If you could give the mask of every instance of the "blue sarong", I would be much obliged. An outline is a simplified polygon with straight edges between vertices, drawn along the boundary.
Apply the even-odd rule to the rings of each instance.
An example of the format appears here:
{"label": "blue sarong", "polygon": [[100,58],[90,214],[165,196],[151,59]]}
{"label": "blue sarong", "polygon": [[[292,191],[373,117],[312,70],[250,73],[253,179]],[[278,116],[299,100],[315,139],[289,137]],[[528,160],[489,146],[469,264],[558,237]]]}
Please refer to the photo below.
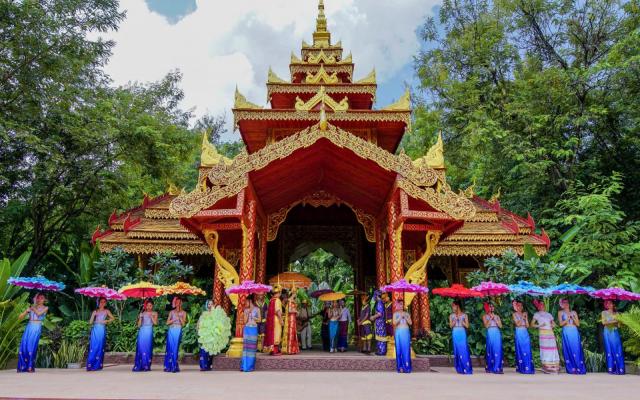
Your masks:
{"label": "blue sarong", "polygon": [[89,344],[89,348],[86,365],[86,371],[95,371],[103,369],[104,350],[106,339],[106,326],[101,323],[94,323],[91,329]]}
{"label": "blue sarong", "polygon": [[562,347],[566,371],[569,374],[586,374],[586,368],[583,351],[581,343],[581,336],[577,327],[571,325],[562,327]]}
{"label": "blue sarong", "polygon": [[486,331],[486,347],[485,360],[486,362],[485,371],[489,373],[495,373],[499,374],[503,373],[503,355],[501,331],[498,327],[489,327]]}
{"label": "blue sarong", "polygon": [[607,371],[609,374],[624,375],[625,373],[624,353],[619,333],[618,328],[614,327],[605,327],[604,330],[603,335],[607,367]]}
{"label": "blue sarong", "polygon": [[180,371],[179,364],[179,349],[181,340],[182,332],[182,327],[179,325],[173,325],[168,328],[166,339],[166,349],[164,363],[164,372],[170,372],[175,373]]}
{"label": "blue sarong", "polygon": [[374,321],[374,331],[376,343],[376,355],[382,356],[387,354],[387,346],[388,340],[386,323],[385,316],[385,308],[384,304],[381,300],[377,300],[375,304],[375,313],[377,313],[381,316]]}
{"label": "blue sarong", "polygon": [[528,331],[526,327],[516,327],[514,337],[515,345],[515,353],[516,357],[515,361],[516,365],[516,371],[522,374],[534,374],[535,370],[532,356],[530,338]]}
{"label": "blue sarong", "polygon": [[473,370],[471,362],[470,352],[467,340],[466,328],[462,327],[454,327],[452,330],[452,337],[454,360],[454,365],[457,373],[462,374],[472,374]]}
{"label": "blue sarong", "polygon": [[17,372],[31,372],[35,371],[35,366],[39,341],[42,329],[42,322],[29,321],[22,337],[19,349],[18,357]]}
{"label": "blue sarong", "polygon": [[153,354],[153,325],[142,325],[138,332],[134,365],[132,370],[135,372],[146,371],[151,371],[151,366]]}
{"label": "blue sarong", "polygon": [[199,360],[200,370],[203,371],[210,371],[212,368],[213,360],[213,356],[210,355],[207,351],[202,348],[200,348],[199,355]]}
{"label": "blue sarong", "polygon": [[337,347],[337,337],[339,325],[339,321],[335,321],[331,320],[329,322],[329,335],[330,349],[336,349]]}
{"label": "blue sarong", "polygon": [[240,369],[244,372],[250,372],[255,370],[256,357],[258,334],[258,326],[244,326],[243,331],[243,349]]}
{"label": "blue sarong", "polygon": [[411,357],[411,337],[409,327],[400,327],[395,329],[394,334],[395,340],[396,364],[397,372],[408,373],[412,372]]}

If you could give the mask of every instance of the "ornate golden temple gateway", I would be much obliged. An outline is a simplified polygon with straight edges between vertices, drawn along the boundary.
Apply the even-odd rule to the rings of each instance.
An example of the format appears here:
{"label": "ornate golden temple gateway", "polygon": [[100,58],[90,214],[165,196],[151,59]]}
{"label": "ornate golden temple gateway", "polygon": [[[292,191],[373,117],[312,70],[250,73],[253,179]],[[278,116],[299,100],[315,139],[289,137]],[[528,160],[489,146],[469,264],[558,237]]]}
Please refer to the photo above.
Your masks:
{"label": "ornate golden temple gateway", "polygon": [[[282,79],[269,69],[267,77],[268,108],[257,106],[236,90],[233,120],[247,149],[232,160],[221,156],[204,136],[198,186],[187,194],[174,190],[155,198],[145,197],[140,207],[110,216],[108,231],[96,230],[93,240],[100,240],[102,252],[119,246],[143,260],[150,254],[167,250],[191,260],[198,256],[203,264],[214,265],[214,302],[224,305],[227,301],[223,288],[250,279],[261,282],[283,270],[288,263],[319,247],[330,249],[354,266],[357,287],[364,289],[405,278],[412,282],[426,284],[427,277],[459,282],[467,272],[479,268],[486,257],[500,255],[509,247],[522,254],[525,244],[530,244],[539,255],[546,252],[550,242],[544,231],[538,236],[532,217],[522,218],[502,208],[497,197],[487,201],[475,195],[472,188],[455,193],[447,183],[442,138],[423,158],[413,161],[397,149],[411,121],[409,91],[396,102],[380,109],[373,108],[376,91],[375,71],[360,80],[353,81],[354,66],[351,55],[344,57],[341,42],[333,45],[321,2],[311,45],[303,42],[300,57],[291,55],[289,80]],[[411,306],[419,328],[430,328],[428,298],[420,294]],[[243,327],[238,323],[235,336],[241,337]]]}

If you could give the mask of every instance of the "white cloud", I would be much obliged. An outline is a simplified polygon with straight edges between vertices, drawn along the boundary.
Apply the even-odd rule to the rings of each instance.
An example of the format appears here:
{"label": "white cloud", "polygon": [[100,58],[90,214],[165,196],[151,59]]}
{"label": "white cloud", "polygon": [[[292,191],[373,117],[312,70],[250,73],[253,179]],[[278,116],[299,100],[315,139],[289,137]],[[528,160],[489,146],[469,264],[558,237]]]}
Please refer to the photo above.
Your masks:
{"label": "white cloud", "polygon": [[[315,1],[284,0],[237,0],[231,1],[197,0],[197,10],[171,25],[165,17],[150,11],[144,2],[139,0],[121,0],[121,8],[127,10],[127,17],[118,31],[107,35],[117,43],[107,69],[117,85],[133,81],[149,81],[159,79],[170,70],[179,69],[183,74],[184,108],[195,108],[195,114],[226,112],[229,116],[236,84],[251,102],[266,104],[266,76],[269,65],[282,77],[287,77],[290,51],[298,53],[302,39],[311,42],[317,10]],[[375,65],[380,86],[409,62],[420,47],[414,32],[438,0],[325,0],[325,9],[333,41],[342,40],[346,53],[352,51],[356,68],[355,77],[365,76]]]}

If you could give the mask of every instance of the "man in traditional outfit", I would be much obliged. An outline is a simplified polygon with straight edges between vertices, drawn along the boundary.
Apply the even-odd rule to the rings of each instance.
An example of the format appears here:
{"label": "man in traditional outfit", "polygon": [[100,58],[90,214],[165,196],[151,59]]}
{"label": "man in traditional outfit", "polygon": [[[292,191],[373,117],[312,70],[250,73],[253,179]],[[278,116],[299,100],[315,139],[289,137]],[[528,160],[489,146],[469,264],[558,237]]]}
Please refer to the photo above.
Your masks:
{"label": "man in traditional outfit", "polygon": [[273,294],[270,301],[267,313],[265,334],[263,347],[265,351],[273,355],[280,355],[280,347],[282,335],[283,317],[282,303],[280,299],[281,289],[276,286],[273,290]]}
{"label": "man in traditional outfit", "polygon": [[377,289],[374,293],[375,307],[374,312],[370,319],[374,324],[374,332],[376,343],[376,350],[375,354],[379,356],[384,356],[387,352],[387,344],[388,340],[385,316],[385,305],[382,299],[382,292]]}
{"label": "man in traditional outfit", "polygon": [[257,323],[258,329],[258,337],[257,350],[261,352],[263,349],[264,338],[266,329],[266,317],[268,312],[268,308],[269,304],[265,300],[265,293],[255,293],[255,303],[256,307],[260,310],[260,314],[261,318]]}
{"label": "man in traditional outfit", "polygon": [[393,303],[388,293],[382,293],[381,298],[383,300],[385,308],[385,312],[384,317],[385,315],[386,333],[388,340],[394,336],[393,319],[393,314],[394,312],[393,307]]}
{"label": "man in traditional outfit", "polygon": [[298,321],[298,326],[300,330],[301,342],[301,350],[312,349],[312,337],[311,320],[312,314],[309,308],[309,303],[307,299],[302,299],[300,308],[297,315]]}

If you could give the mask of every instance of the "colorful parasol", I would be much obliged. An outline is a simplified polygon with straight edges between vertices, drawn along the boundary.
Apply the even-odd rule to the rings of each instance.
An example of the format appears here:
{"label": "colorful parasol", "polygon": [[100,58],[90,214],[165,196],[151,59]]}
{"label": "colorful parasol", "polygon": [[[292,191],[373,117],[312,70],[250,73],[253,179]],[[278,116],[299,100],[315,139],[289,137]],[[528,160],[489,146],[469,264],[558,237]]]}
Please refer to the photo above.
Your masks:
{"label": "colorful parasol", "polygon": [[330,293],[327,293],[322,295],[317,298],[321,301],[335,301],[343,299],[346,295],[344,293],[340,292],[334,292]]}
{"label": "colorful parasol", "polygon": [[428,293],[428,288],[420,285],[407,282],[405,279],[401,279],[388,285],[384,286],[379,289],[385,292],[391,292],[414,293]]}
{"label": "colorful parasol", "polygon": [[432,290],[432,293],[443,297],[460,298],[483,297],[482,293],[476,291],[471,289],[467,288],[460,284],[454,284],[450,287],[444,288],[437,288]]}
{"label": "colorful parasol", "polygon": [[363,291],[358,289],[355,289],[351,291],[346,293],[347,296],[361,296],[369,293],[365,292],[367,291]]}
{"label": "colorful parasol", "polygon": [[185,282],[178,282],[174,284],[169,286],[161,286],[158,290],[158,295],[206,295],[205,291],[195,286],[189,284]]}
{"label": "colorful parasol", "polygon": [[491,281],[484,281],[471,289],[481,293],[485,296],[497,296],[505,294],[511,292],[508,286],[504,284],[500,283],[496,283]]}
{"label": "colorful parasol", "polygon": [[533,284],[533,283],[526,281],[520,281],[516,284],[510,285],[508,286],[511,292],[517,295],[521,295],[525,294],[535,296],[549,296],[552,294],[550,289],[541,287]]}
{"label": "colorful parasol", "polygon": [[160,296],[159,290],[163,287],[144,281],[124,286],[117,291],[129,298],[143,298],[156,297]]}
{"label": "colorful parasol", "polygon": [[321,282],[318,286],[317,290],[310,292],[310,296],[314,298],[318,298],[321,295],[327,293],[332,293],[333,291],[330,287],[327,282]]}
{"label": "colorful parasol", "polygon": [[259,283],[256,283],[252,280],[246,280],[239,285],[235,285],[226,290],[226,294],[244,294],[261,293],[265,293],[269,292],[273,289],[272,286],[267,285]]}
{"label": "colorful parasol", "polygon": [[557,295],[577,295],[588,294],[596,290],[592,287],[588,286],[582,286],[574,284],[563,283],[563,284],[556,285],[549,288],[552,294]]}
{"label": "colorful parasol", "polygon": [[285,288],[290,289],[294,287],[297,288],[308,288],[312,283],[311,279],[304,275],[296,272],[283,272],[270,279],[269,282],[270,285],[278,285]]}
{"label": "colorful parasol", "polygon": [[610,300],[633,301],[640,301],[640,293],[636,293],[628,291],[618,287],[611,287],[613,288],[602,289],[591,292],[589,294],[591,297],[598,298],[605,300]]}
{"label": "colorful parasol", "polygon": [[35,277],[10,277],[7,281],[10,285],[18,286],[29,289],[44,291],[60,291],[67,287],[63,283],[47,279],[41,276]]}
{"label": "colorful parasol", "polygon": [[103,287],[87,287],[75,289],[75,293],[81,294],[81,295],[89,297],[105,298],[108,300],[126,300],[126,296],[113,289],[102,286]]}

